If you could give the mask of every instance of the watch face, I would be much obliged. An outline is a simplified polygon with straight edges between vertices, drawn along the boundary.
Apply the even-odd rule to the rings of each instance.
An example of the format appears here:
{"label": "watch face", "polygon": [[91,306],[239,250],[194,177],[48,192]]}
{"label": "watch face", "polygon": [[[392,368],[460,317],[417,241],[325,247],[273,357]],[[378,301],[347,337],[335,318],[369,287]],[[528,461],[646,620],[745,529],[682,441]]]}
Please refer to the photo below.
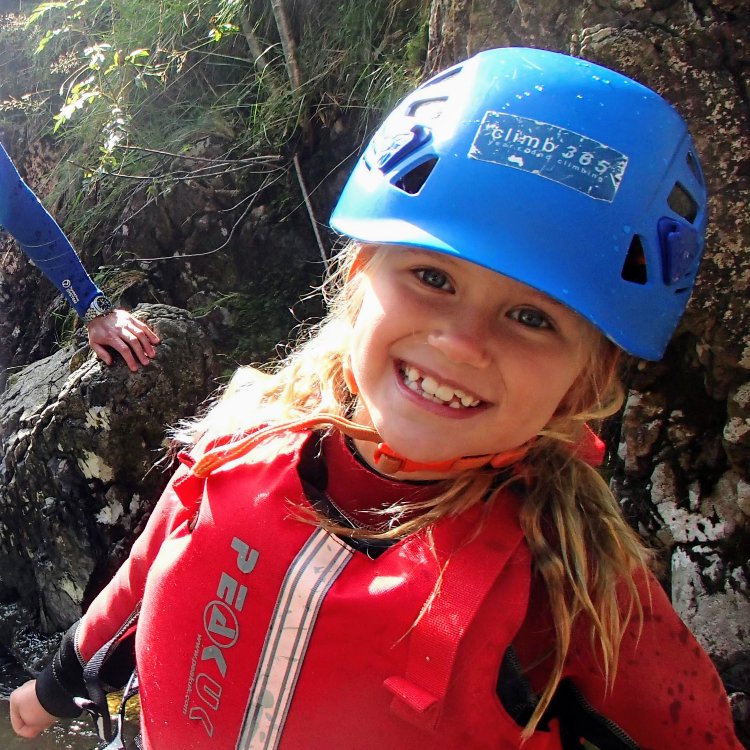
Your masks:
{"label": "watch face", "polygon": [[100,296],[95,298],[92,302],[91,307],[98,313],[104,313],[110,311],[113,307],[112,303],[106,296]]}
{"label": "watch face", "polygon": [[87,323],[91,322],[95,318],[106,314],[114,309],[113,303],[104,295],[99,295],[93,299],[86,312],[83,317],[84,322]]}

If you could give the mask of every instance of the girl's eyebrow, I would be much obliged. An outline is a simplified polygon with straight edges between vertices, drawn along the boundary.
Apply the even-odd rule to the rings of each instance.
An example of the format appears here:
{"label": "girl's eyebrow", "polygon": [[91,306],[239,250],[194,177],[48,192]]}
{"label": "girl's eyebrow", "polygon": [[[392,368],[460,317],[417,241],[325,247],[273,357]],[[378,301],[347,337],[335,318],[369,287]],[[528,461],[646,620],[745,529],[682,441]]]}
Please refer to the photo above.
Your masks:
{"label": "girl's eyebrow", "polygon": [[405,252],[412,255],[427,255],[441,259],[453,260],[450,256],[431,250],[425,248],[408,246],[403,246],[398,248],[397,252]]}
{"label": "girl's eyebrow", "polygon": [[414,256],[424,256],[433,262],[443,264],[455,268],[459,268],[465,263],[471,262],[459,257],[450,255],[446,253],[436,251],[425,248],[405,246],[402,249]]}
{"label": "girl's eyebrow", "polygon": [[537,290],[533,290],[537,295],[541,297],[544,301],[561,310],[573,312],[571,308],[566,305],[558,300],[543,292]]}

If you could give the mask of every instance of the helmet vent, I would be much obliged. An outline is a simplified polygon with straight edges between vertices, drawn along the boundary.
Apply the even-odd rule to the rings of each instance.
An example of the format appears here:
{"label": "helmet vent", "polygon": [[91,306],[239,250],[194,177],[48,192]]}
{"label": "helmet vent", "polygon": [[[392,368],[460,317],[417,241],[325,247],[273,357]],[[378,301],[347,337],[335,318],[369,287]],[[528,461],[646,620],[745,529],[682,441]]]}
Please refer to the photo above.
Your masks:
{"label": "helmet vent", "polygon": [[437,97],[416,102],[408,108],[407,115],[413,117],[419,117],[422,122],[426,120],[432,120],[436,119],[442,115],[445,109],[447,101],[447,97]]}
{"label": "helmet vent", "polygon": [[647,284],[647,268],[646,259],[641,238],[636,234],[632,240],[621,271],[621,276],[624,281],[641,285]]}
{"label": "helmet vent", "polygon": [[703,175],[698,161],[694,154],[690,151],[688,151],[686,157],[687,165],[698,181],[701,186],[704,184]]}
{"label": "helmet vent", "polygon": [[400,177],[393,185],[399,189],[409,194],[414,195],[419,193],[436,164],[439,159],[432,157],[413,168],[408,172]]}
{"label": "helmet vent", "polygon": [[462,71],[463,67],[459,65],[433,77],[420,86],[422,90],[435,85],[440,84],[457,75]]}
{"label": "helmet vent", "polygon": [[691,224],[695,221],[698,211],[698,205],[696,201],[680,183],[676,183],[667,199],[670,209],[682,217]]}

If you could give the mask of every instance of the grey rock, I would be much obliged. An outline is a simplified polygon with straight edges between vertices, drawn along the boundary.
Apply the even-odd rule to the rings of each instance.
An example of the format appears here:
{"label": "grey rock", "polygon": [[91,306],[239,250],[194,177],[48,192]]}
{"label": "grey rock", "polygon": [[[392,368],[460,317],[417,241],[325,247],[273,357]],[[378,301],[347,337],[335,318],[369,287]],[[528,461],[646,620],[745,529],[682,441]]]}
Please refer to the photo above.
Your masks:
{"label": "grey rock", "polygon": [[142,305],[136,310],[161,336],[156,359],[133,375],[119,360],[109,369],[91,354],[83,359],[67,348],[22,370],[0,399],[0,450],[4,458],[0,470],[0,593],[5,601],[16,600],[32,617],[41,633],[53,633],[69,626],[117,568],[168,479],[170,463],[164,459],[167,442],[166,427],[192,415],[213,387],[216,374],[212,345],[188,312],[164,305]]}

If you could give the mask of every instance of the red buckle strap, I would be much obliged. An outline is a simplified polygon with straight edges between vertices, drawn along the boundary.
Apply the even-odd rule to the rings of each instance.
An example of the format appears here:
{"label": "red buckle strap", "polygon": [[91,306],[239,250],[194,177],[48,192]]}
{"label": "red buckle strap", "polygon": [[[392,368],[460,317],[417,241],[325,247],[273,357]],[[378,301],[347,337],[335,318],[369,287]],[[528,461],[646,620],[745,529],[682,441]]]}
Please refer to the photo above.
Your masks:
{"label": "red buckle strap", "polygon": [[374,459],[380,469],[386,473],[411,472],[426,471],[438,473],[457,473],[463,471],[478,469],[484,466],[491,466],[497,469],[512,465],[524,458],[529,449],[528,445],[522,446],[517,449],[497,454],[488,454],[477,456],[460,457],[439,462],[417,462],[402,456],[397,453],[385,443],[380,442],[375,450]]}
{"label": "red buckle strap", "polygon": [[[522,541],[523,533],[518,523],[516,505],[511,502],[504,502],[495,507],[494,517],[486,522],[503,528],[503,538],[492,543],[470,543],[456,548],[444,563],[439,592],[410,632],[408,653],[405,674],[388,677],[382,685],[393,695],[390,708],[393,714],[420,728],[431,731],[437,727],[455,668],[461,642],[506,566]],[[526,597],[529,579],[520,574],[516,583],[519,591]]]}
{"label": "red buckle strap", "polygon": [[192,470],[197,461],[195,457],[188,453],[183,451],[178,454],[178,458],[184,468],[181,468],[180,474],[172,481],[172,488],[182,504],[186,509],[194,513],[198,510],[202,499],[205,482],[204,478],[196,476]]}
{"label": "red buckle strap", "polygon": [[385,679],[383,684],[394,696],[391,706],[391,712],[400,718],[425,729],[434,729],[439,718],[441,706],[441,699],[404,677],[395,676]]}
{"label": "red buckle strap", "polygon": [[324,413],[268,426],[263,427],[237,439],[229,438],[227,444],[209,448],[192,469],[195,474],[202,477],[208,476],[211,472],[227,463],[246,455],[251,449],[270,437],[289,431],[298,432],[317,427],[329,425],[337,428],[342,432],[356,439],[367,440],[374,442],[380,439],[376,431],[370,427],[358,425],[343,417],[337,415]]}

